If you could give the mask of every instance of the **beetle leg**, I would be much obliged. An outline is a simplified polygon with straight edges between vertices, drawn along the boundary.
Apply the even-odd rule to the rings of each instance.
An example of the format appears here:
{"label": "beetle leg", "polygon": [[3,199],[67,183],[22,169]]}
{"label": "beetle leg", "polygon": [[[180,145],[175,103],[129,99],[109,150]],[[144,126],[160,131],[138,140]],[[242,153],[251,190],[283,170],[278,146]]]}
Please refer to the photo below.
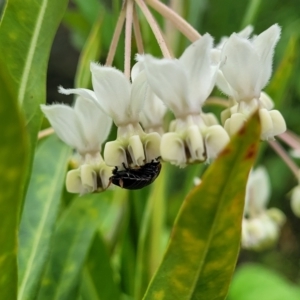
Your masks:
{"label": "beetle leg", "polygon": [[123,188],[123,184],[124,184],[122,179],[119,179],[119,185],[122,189]]}

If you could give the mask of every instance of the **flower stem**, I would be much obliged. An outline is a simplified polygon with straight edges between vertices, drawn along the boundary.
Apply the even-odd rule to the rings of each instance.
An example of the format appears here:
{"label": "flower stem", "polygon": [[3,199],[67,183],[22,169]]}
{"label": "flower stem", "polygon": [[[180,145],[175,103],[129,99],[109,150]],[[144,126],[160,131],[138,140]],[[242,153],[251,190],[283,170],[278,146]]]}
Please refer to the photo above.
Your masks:
{"label": "flower stem", "polygon": [[280,139],[292,148],[298,150],[300,150],[300,141],[299,137],[292,132],[288,131],[286,131],[278,136]]}
{"label": "flower stem", "polygon": [[143,43],[142,36],[140,28],[140,26],[137,13],[136,6],[134,7],[133,16],[133,25],[135,38],[137,46],[138,52],[139,54],[143,54],[144,52],[144,48]]}
{"label": "flower stem", "polygon": [[43,138],[54,133],[54,129],[51,127],[48,128],[40,131],[39,130],[38,136],[38,140]]}
{"label": "flower stem", "polygon": [[229,101],[223,98],[219,97],[210,97],[204,102],[204,106],[209,105],[215,105],[223,107],[229,107]]}
{"label": "flower stem", "polygon": [[190,24],[166,5],[160,1],[158,0],[146,0],[147,3],[164,17],[172,22],[177,29],[192,42],[198,40],[201,36]]}
{"label": "flower stem", "polygon": [[142,11],[146,18],[153,32],[161,50],[165,58],[171,58],[171,55],[169,50],[167,46],[164,38],[161,32],[157,23],[152,14],[145,3],[144,0],[135,0],[138,5]]}
{"label": "flower stem", "polygon": [[124,23],[125,19],[125,15],[126,11],[124,6],[123,6],[118,19],[113,36],[110,46],[106,61],[105,65],[107,66],[111,66],[116,52],[116,50],[120,37]]}
{"label": "flower stem", "polygon": [[268,141],[269,144],[273,149],[282,159],[290,169],[297,179],[298,179],[299,174],[299,170],[297,165],[294,162],[288,155],[281,145],[278,142],[274,141]]}
{"label": "flower stem", "polygon": [[133,14],[133,0],[127,0],[126,5],[126,15],[125,34],[125,50],[124,69],[124,73],[127,78],[130,78],[131,58],[131,44],[132,34]]}

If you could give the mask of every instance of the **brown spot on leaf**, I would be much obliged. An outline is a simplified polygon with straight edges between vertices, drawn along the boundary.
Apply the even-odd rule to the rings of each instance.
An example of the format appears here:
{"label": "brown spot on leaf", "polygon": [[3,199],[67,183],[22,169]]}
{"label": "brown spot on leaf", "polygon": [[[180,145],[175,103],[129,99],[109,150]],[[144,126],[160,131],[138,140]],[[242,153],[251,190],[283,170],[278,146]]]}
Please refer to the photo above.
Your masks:
{"label": "brown spot on leaf", "polygon": [[255,144],[251,144],[247,151],[246,156],[245,154],[245,159],[252,159],[256,154],[256,146]]}
{"label": "brown spot on leaf", "polygon": [[219,155],[219,157],[228,155],[229,154],[232,152],[230,148],[228,147],[226,147]]}

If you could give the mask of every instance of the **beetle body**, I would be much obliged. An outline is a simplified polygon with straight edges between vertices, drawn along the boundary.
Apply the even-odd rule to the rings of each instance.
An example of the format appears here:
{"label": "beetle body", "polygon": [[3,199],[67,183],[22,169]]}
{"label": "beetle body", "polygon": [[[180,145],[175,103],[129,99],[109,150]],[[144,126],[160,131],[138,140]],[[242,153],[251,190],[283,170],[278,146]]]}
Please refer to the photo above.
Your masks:
{"label": "beetle body", "polygon": [[158,161],[151,161],[153,162],[147,163],[143,166],[136,168],[127,168],[123,163],[124,170],[118,170],[117,166],[113,171],[113,175],[110,178],[110,182],[125,189],[133,190],[140,189],[147,186],[153,182],[158,176],[160,172],[161,168],[161,163]]}

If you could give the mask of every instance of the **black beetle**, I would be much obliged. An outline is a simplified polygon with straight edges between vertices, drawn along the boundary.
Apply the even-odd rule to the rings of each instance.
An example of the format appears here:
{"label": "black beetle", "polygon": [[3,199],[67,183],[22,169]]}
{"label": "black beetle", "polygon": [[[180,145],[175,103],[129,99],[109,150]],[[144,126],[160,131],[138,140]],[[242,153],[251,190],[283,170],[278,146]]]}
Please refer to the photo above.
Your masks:
{"label": "black beetle", "polygon": [[158,176],[160,172],[161,168],[161,162],[152,160],[151,162],[144,165],[140,167],[134,168],[130,168],[126,167],[124,163],[123,164],[124,170],[119,170],[116,166],[112,173],[114,175],[109,178],[110,182],[109,185],[112,183],[125,189],[132,190],[140,189],[152,183]]}

